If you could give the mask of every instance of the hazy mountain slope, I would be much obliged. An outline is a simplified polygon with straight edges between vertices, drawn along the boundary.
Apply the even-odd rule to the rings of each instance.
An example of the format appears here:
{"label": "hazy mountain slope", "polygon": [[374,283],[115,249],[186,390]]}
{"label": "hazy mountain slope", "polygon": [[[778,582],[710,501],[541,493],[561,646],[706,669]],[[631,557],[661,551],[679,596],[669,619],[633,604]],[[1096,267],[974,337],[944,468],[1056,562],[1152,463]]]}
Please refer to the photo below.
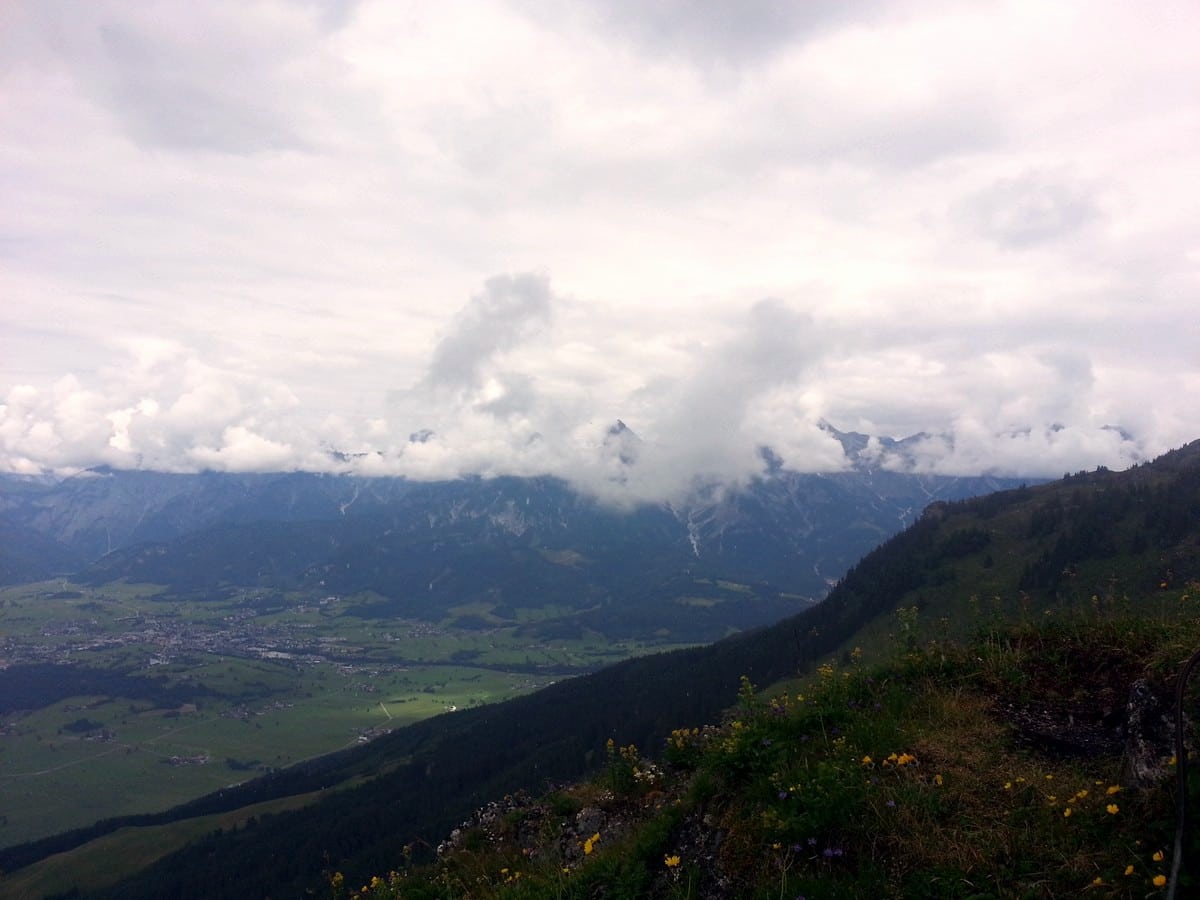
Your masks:
{"label": "hazy mountain slope", "polygon": [[[371,591],[377,599],[355,607],[356,614],[377,618],[403,616],[442,620],[454,606],[480,602],[496,621],[514,621],[518,607],[560,607],[556,630],[590,628],[612,637],[661,633],[679,641],[710,640],[737,629],[773,622],[824,596],[833,580],[855,560],[915,517],[930,500],[976,495],[1013,483],[986,478],[952,478],[860,470],[828,475],[798,474],[777,468],[738,490],[711,484],[680,505],[646,504],[629,510],[607,507],[552,478],[472,478],[433,483],[304,474],[230,476],[98,471],[53,485],[26,484],[5,494],[0,526],[28,536],[27,544],[0,548],[1,573],[11,582],[46,577],[88,560],[78,578],[94,585],[118,579],[167,585],[175,593],[201,596],[250,588],[296,589],[345,595]],[[39,545],[62,552],[33,553]]]}

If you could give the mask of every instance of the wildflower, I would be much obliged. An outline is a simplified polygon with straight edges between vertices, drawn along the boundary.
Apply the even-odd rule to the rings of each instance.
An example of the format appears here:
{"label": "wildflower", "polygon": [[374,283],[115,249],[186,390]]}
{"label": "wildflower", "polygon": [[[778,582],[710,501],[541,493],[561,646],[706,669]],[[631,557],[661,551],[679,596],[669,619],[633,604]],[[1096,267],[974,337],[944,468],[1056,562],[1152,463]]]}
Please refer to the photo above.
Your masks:
{"label": "wildflower", "polygon": [[1162,888],[1166,884],[1167,880],[1166,876],[1159,874],[1152,879],[1152,884],[1156,887]]}
{"label": "wildflower", "polygon": [[1121,791],[1121,787],[1118,785],[1112,785],[1107,787],[1105,793],[1109,796],[1113,795]]}
{"label": "wildflower", "polygon": [[1004,790],[1008,791],[1012,789],[1012,783],[1013,782],[1009,781],[1004,784]]}
{"label": "wildflower", "polygon": [[600,841],[600,834],[598,832],[584,842],[583,847],[585,855],[590,855],[594,850],[595,844]]}
{"label": "wildflower", "polygon": [[1069,818],[1072,814],[1072,807],[1068,807],[1064,809],[1063,816],[1065,818]]}
{"label": "wildflower", "polygon": [[681,862],[680,856],[676,855],[664,856],[664,865],[668,868],[674,868],[679,866]]}
{"label": "wildflower", "polygon": [[1106,812],[1111,815],[1116,815],[1119,811],[1119,807],[1117,803],[1111,803],[1106,806]]}
{"label": "wildflower", "polygon": [[785,790],[780,790],[778,793],[778,800],[786,800],[790,794]]}
{"label": "wildflower", "polygon": [[942,774],[935,774],[934,779],[934,784],[939,787],[943,785],[944,781]]}
{"label": "wildflower", "polygon": [[896,804],[895,800],[891,799],[887,800],[885,805],[889,808],[895,808]]}
{"label": "wildflower", "polygon": [[1126,867],[1124,871],[1124,876],[1129,876],[1133,874],[1134,870],[1134,866],[1131,864]]}
{"label": "wildflower", "polygon": [[1093,879],[1092,884],[1096,886],[1102,886],[1104,883],[1102,877],[1098,876]]}
{"label": "wildflower", "polygon": [[1162,862],[1164,859],[1164,855],[1163,851],[1159,850],[1152,855],[1152,860],[1155,862]]}
{"label": "wildflower", "polygon": [[872,757],[869,755],[864,755],[860,763],[864,766],[871,766],[873,763]]}

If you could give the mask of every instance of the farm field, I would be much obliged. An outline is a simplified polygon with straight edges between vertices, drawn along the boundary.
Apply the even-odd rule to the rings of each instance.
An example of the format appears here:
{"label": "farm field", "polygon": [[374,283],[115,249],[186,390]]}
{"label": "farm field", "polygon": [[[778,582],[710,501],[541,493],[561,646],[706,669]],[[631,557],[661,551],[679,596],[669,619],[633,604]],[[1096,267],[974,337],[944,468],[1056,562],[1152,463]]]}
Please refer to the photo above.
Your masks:
{"label": "farm field", "polygon": [[[486,604],[455,608],[443,622],[365,618],[353,612],[375,602],[371,596],[336,597],[245,591],[218,598],[168,596],[160,586],[115,584],[95,589],[56,581],[0,589],[0,846],[9,846],[120,815],[158,811],[307,758],[335,751],[431,716],[509,698],[623,658],[678,646],[669,642],[613,641],[587,631],[572,639],[539,639],[534,626],[555,612],[533,607],[519,610],[518,624],[491,622]],[[454,625],[466,617],[473,623],[470,629]]]}

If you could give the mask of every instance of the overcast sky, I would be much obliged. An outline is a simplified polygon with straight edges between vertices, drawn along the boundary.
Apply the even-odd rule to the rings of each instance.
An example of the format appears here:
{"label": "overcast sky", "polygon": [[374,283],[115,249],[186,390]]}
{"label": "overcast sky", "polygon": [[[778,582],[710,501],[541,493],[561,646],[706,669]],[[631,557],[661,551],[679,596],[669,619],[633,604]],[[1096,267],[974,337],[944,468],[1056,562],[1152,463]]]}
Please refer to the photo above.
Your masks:
{"label": "overcast sky", "polygon": [[927,431],[914,465],[929,471],[1048,475],[1144,459],[1200,436],[1200,4],[1185,2],[813,2],[634,0],[467,2],[9,0],[0,17],[0,470],[31,472],[97,465],[177,470],[339,469],[434,478],[468,473],[555,473],[600,490],[624,467],[604,432],[619,417],[644,441],[625,487],[646,496],[670,496],[696,475],[742,479],[760,469],[763,444],[798,471],[840,468],[841,448],[818,424],[894,437]]}

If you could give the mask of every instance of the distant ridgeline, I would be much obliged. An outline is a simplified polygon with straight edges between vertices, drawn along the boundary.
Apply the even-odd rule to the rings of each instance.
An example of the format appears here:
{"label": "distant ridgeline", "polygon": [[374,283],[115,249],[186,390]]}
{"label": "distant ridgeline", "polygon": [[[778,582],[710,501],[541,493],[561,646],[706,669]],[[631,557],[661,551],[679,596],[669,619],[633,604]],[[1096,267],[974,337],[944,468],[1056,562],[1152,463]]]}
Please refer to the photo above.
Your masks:
{"label": "distant ridgeline", "polygon": [[[940,503],[853,566],[823,603],[777,624],[694,649],[631,660],[503,704],[452,713],[405,728],[365,746],[221,792],[178,811],[179,817],[345,784],[305,809],[260,819],[253,827],[215,833],[161,860],[115,888],[81,895],[113,898],[298,896],[329,891],[324,879],[334,868],[345,872],[350,884],[397,866],[408,844],[430,848],[483,802],[521,788],[536,789],[576,778],[601,764],[609,737],[655,752],[673,729],[713,722],[735,699],[741,675],[762,686],[807,670],[824,656],[847,647],[899,608],[913,609],[922,620],[949,622],[983,602],[997,618],[1055,607],[1130,606],[1158,599],[1164,589],[1200,578],[1200,441],[1122,473],[1101,471],[961,502]],[[10,870],[79,840],[68,836],[0,853],[0,869]],[[562,487],[541,483],[548,494]]]}
{"label": "distant ridgeline", "polygon": [[[246,591],[292,590],[357,597],[348,611],[363,618],[444,620],[453,608],[474,604],[476,612],[451,623],[462,629],[537,619],[536,637],[569,637],[590,629],[612,639],[652,636],[661,629],[676,642],[707,641],[785,617],[824,597],[832,583],[863,554],[913,520],[929,502],[975,496],[1019,484],[1013,479],[925,476],[863,469],[828,475],[800,474],[776,468],[737,491],[711,486],[683,505],[647,504],[626,511],[607,507],[552,478],[473,478],[433,483],[296,473],[269,475],[184,475],[99,469],[56,483],[0,478],[0,583],[23,583],[67,574],[88,586],[123,581],[163,585],[165,598],[229,598]],[[552,616],[521,617],[521,608],[555,608]]]}

